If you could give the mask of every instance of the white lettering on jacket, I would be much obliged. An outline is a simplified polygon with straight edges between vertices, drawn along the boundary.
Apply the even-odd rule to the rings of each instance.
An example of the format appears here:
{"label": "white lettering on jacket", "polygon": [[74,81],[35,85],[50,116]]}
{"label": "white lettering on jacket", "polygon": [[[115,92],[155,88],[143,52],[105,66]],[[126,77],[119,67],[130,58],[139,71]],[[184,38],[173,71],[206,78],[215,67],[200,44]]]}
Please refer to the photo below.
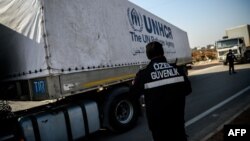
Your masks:
{"label": "white lettering on jacket", "polygon": [[169,68],[172,68],[172,66],[171,66],[167,63],[154,63],[153,66],[155,70],[155,71]]}
{"label": "white lettering on jacket", "polygon": [[152,80],[160,79],[169,77],[178,76],[179,74],[176,68],[168,68],[170,69],[166,69],[157,71],[151,72],[151,76]]}

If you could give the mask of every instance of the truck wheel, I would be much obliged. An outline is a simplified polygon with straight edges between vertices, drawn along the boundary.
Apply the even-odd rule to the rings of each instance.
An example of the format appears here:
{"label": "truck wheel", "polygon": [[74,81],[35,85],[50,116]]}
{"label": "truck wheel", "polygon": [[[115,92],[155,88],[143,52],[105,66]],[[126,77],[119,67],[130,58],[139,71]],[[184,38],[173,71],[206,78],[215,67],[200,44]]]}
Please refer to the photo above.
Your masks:
{"label": "truck wheel", "polygon": [[244,57],[243,56],[239,62],[241,64],[243,64],[247,62],[246,58]]}
{"label": "truck wheel", "polygon": [[108,120],[108,127],[111,131],[116,132],[123,132],[128,130],[134,127],[136,124],[139,114],[139,101],[135,99],[131,98],[128,97],[129,88],[125,87],[121,87],[113,91],[105,107],[106,107],[106,110],[104,110],[104,116],[106,112],[106,116],[103,118],[107,118],[105,119]]}
{"label": "truck wheel", "polygon": [[246,62],[250,62],[250,51],[246,51],[244,55],[244,57],[246,61]]}

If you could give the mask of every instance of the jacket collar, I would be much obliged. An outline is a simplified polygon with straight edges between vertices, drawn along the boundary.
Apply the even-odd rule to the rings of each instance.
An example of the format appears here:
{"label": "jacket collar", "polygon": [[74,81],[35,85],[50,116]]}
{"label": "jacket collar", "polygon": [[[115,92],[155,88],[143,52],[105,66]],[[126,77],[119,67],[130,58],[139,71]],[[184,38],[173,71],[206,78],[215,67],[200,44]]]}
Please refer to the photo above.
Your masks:
{"label": "jacket collar", "polygon": [[156,57],[152,59],[151,58],[151,62],[167,62],[167,60],[165,56],[159,56],[161,57]]}

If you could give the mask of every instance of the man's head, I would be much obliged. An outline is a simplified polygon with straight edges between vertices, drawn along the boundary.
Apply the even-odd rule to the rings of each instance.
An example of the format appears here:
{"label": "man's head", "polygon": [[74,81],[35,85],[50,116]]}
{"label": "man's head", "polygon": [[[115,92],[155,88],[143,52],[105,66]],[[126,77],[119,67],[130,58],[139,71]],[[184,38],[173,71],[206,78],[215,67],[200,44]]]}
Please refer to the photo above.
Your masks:
{"label": "man's head", "polygon": [[232,51],[233,50],[229,49],[229,52],[232,53]]}
{"label": "man's head", "polygon": [[164,55],[164,53],[163,49],[162,44],[156,41],[155,41],[148,43],[146,46],[146,52],[148,59],[152,60],[152,59],[156,57],[160,57]]}

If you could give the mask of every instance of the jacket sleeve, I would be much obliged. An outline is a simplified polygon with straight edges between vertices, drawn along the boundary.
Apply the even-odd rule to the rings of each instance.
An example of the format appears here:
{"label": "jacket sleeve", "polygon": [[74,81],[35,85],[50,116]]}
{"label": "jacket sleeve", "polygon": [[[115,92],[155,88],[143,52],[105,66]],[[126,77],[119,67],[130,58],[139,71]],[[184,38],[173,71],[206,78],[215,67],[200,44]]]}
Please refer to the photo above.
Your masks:
{"label": "jacket sleeve", "polygon": [[144,88],[143,80],[142,79],[141,74],[142,73],[138,72],[135,77],[130,88],[130,94],[133,96],[139,97],[143,94]]}
{"label": "jacket sleeve", "polygon": [[226,54],[226,62],[229,62],[228,58],[228,54]]}
{"label": "jacket sleeve", "polygon": [[188,77],[184,71],[185,70],[181,67],[178,67],[177,65],[178,71],[180,74],[181,75],[184,77],[184,83],[181,89],[183,90],[183,92],[186,96],[191,94],[192,92],[192,88],[191,83]]}
{"label": "jacket sleeve", "polygon": [[192,88],[191,83],[187,76],[184,74],[184,78],[185,82],[184,81],[185,85],[184,83],[185,87],[185,94],[186,96],[191,94],[192,92]]}

